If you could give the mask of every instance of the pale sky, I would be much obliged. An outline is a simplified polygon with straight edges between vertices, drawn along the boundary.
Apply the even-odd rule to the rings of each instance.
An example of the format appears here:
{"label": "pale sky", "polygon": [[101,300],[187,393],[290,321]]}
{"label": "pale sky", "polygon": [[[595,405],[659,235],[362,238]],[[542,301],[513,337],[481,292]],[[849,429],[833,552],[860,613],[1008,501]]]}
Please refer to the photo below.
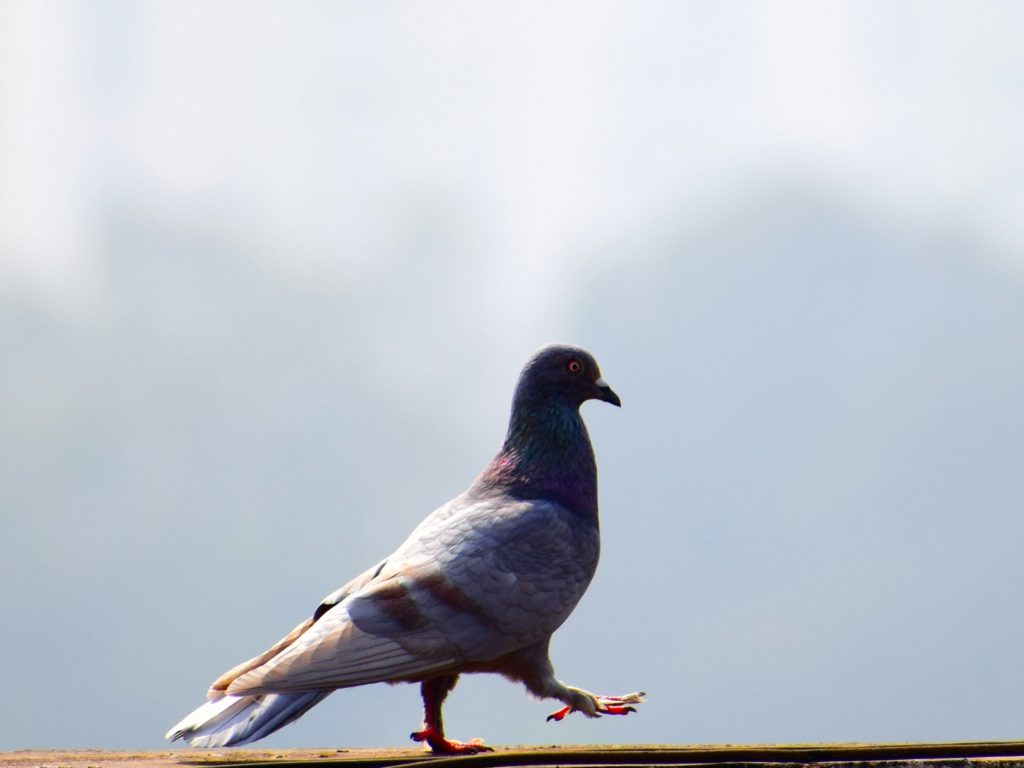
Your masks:
{"label": "pale sky", "polygon": [[1024,240],[1021,152],[1021,9],[1011,3],[807,2],[480,5],[475,3],[378,4],[248,3],[3,3],[0,151],[2,274],[46,290],[67,290],[68,282],[94,288],[101,213],[120,194],[175,216],[206,217],[282,271],[344,280],[372,267],[380,246],[402,247],[394,219],[415,222],[418,208],[451,207],[489,272],[505,282],[538,272],[559,285],[584,245],[643,226],[670,199],[707,204],[737,185],[774,173],[805,175],[841,186],[874,205],[920,219],[955,214],[1006,250],[1019,253]]}

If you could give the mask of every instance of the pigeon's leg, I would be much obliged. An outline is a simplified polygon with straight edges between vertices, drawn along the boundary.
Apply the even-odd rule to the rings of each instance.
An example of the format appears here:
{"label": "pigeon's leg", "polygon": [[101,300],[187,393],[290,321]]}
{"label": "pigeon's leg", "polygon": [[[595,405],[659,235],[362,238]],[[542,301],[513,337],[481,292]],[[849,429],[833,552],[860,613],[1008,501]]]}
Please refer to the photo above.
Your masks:
{"label": "pigeon's leg", "polygon": [[604,715],[625,715],[637,710],[632,704],[641,704],[646,694],[640,692],[617,696],[596,695],[587,691],[564,684],[556,678],[548,653],[549,639],[505,656],[487,670],[500,673],[510,679],[522,682],[530,693],[538,698],[553,698],[562,701],[566,706],[550,715],[547,720],[561,721],[570,712],[578,711],[589,717],[595,718]]}
{"label": "pigeon's leg", "polygon": [[433,753],[454,755],[471,754],[494,750],[484,745],[480,739],[465,743],[445,738],[442,717],[442,705],[449,692],[454,688],[458,679],[458,674],[428,679],[421,684],[421,693],[424,705],[424,728],[410,735],[413,740],[426,743]]}
{"label": "pigeon's leg", "polygon": [[642,703],[646,693],[639,692],[618,696],[597,695],[581,689],[565,685],[554,676],[554,671],[547,654],[547,643],[519,653],[515,662],[518,668],[517,675],[531,693],[540,698],[554,698],[563,702],[566,706],[551,714],[546,720],[560,721],[571,712],[578,711],[589,717],[595,718],[604,715],[625,715],[636,711],[635,707],[630,705]]}

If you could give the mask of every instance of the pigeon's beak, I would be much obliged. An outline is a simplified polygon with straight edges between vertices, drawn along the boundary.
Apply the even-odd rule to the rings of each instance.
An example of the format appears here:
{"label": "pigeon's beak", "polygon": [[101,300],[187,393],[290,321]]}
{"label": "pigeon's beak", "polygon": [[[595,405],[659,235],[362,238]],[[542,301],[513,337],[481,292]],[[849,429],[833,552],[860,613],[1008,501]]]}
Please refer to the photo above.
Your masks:
{"label": "pigeon's beak", "polygon": [[598,393],[597,398],[621,408],[621,401],[619,397],[602,377],[599,377],[594,383]]}

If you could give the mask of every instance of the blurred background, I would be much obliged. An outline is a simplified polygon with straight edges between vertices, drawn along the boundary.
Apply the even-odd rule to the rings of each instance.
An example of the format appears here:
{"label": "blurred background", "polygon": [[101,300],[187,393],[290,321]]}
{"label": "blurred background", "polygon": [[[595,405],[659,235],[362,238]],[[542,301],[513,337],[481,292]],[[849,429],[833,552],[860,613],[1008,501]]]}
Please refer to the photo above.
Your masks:
{"label": "blurred background", "polygon": [[[0,736],[0,747],[163,748],[162,733],[201,701],[212,678],[278,639],[333,589],[390,551],[425,514],[465,488],[502,442],[515,376],[541,343],[567,340],[591,348],[625,407],[585,406],[601,472],[603,560],[590,592],[552,643],[559,677],[600,693],[648,690],[649,702],[633,717],[545,723],[551,709],[499,678],[464,677],[446,710],[450,735],[498,744],[1018,739],[1024,737],[1024,557],[1024,353],[1024,5],[1005,2],[149,2],[0,2]],[[422,713],[416,688],[377,686],[338,693],[262,746],[405,746]]]}

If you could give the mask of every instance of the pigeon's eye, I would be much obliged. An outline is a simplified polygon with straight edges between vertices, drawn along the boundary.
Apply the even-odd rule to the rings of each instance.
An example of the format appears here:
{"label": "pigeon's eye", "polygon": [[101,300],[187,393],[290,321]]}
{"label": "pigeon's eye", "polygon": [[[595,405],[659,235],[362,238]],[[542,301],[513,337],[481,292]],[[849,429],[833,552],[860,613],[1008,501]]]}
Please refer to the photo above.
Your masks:
{"label": "pigeon's eye", "polygon": [[570,359],[566,365],[566,370],[571,374],[578,374],[582,372],[584,367],[581,361],[576,358],[572,358],[574,359]]}

